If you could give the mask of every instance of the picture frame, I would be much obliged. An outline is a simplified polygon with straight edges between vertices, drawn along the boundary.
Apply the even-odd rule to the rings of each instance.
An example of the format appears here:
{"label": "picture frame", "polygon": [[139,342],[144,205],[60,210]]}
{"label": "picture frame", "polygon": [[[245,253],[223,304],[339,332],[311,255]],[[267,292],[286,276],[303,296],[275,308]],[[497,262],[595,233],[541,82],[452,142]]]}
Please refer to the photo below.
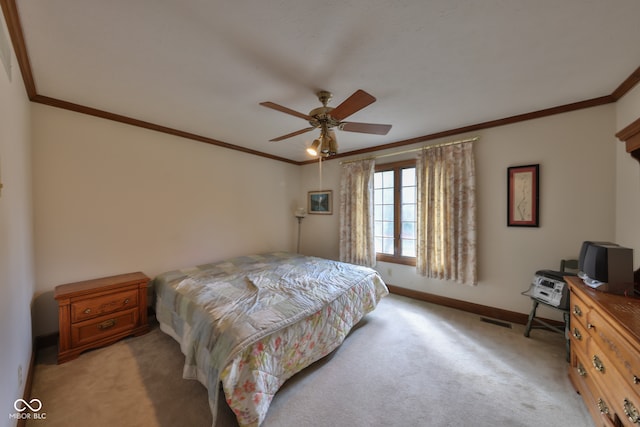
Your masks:
{"label": "picture frame", "polygon": [[307,212],[310,214],[332,214],[333,207],[332,202],[332,190],[324,190],[320,191],[308,191],[308,207]]}
{"label": "picture frame", "polygon": [[507,226],[518,227],[539,227],[539,164],[532,164],[530,165],[508,167],[507,172]]}

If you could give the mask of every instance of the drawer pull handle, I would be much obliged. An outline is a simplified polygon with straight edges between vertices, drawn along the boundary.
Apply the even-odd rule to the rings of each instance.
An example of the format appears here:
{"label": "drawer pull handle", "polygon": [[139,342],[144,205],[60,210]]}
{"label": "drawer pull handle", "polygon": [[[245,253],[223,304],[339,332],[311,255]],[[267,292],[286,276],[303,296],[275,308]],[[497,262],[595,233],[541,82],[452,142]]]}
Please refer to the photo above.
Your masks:
{"label": "drawer pull handle", "polygon": [[603,414],[609,415],[609,410],[606,404],[605,403],[602,399],[603,398],[599,398],[597,404],[599,411]]}
{"label": "drawer pull handle", "polygon": [[130,301],[130,299],[128,298],[124,300],[124,305],[127,305]]}
{"label": "drawer pull handle", "polygon": [[634,375],[633,378],[633,383],[635,384],[639,384],[640,382],[640,378],[638,376]]}
{"label": "drawer pull handle", "polygon": [[83,312],[84,314],[88,314],[91,313],[91,309],[89,308],[85,309]]}
{"label": "drawer pull handle", "polygon": [[580,362],[577,367],[578,374],[582,377],[584,377],[588,374],[587,373],[582,364]]}
{"label": "drawer pull handle", "polygon": [[582,316],[582,312],[578,305],[574,305],[573,314],[577,316]]}
{"label": "drawer pull handle", "polygon": [[108,320],[103,322],[97,325],[97,328],[101,330],[104,330],[112,327],[116,325],[116,319],[110,319]]}
{"label": "drawer pull handle", "polygon": [[592,361],[594,368],[598,371],[604,374],[605,368],[602,362],[598,357],[599,356],[594,355]]}
{"label": "drawer pull handle", "polygon": [[625,415],[627,415],[628,419],[633,423],[639,423],[640,421],[640,414],[633,404],[626,398],[625,397],[623,407]]}
{"label": "drawer pull handle", "polygon": [[576,328],[574,328],[573,333],[574,338],[578,339],[576,340],[581,340],[582,338],[582,337],[578,329]]}

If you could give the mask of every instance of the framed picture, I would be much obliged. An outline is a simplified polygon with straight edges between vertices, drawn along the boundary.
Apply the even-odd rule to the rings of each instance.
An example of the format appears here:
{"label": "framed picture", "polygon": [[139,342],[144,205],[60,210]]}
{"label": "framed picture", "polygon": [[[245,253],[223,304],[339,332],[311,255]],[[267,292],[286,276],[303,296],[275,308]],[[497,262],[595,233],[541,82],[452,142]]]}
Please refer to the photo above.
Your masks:
{"label": "framed picture", "polygon": [[508,189],[507,226],[539,227],[539,164],[522,166],[509,167],[507,173]]}
{"label": "framed picture", "polygon": [[310,214],[332,214],[332,190],[325,190],[323,191],[308,191],[308,208],[307,212]]}

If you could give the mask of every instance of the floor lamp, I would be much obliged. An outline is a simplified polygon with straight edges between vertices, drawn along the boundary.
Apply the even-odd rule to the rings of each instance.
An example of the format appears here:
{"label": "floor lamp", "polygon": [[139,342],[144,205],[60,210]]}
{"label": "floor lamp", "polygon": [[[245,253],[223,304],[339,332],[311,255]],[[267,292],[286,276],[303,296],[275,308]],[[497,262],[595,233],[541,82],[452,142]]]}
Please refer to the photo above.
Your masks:
{"label": "floor lamp", "polygon": [[297,208],[295,214],[296,219],[297,217],[298,225],[297,246],[297,253],[301,252],[300,251],[301,228],[301,224],[302,220],[306,215],[304,208]]}

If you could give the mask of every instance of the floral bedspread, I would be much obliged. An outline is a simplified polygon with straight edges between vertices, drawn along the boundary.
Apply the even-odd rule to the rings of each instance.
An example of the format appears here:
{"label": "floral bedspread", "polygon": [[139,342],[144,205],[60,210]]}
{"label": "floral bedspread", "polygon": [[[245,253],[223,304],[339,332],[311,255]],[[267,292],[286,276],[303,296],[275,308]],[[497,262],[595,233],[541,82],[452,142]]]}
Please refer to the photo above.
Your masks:
{"label": "floral bedspread", "polygon": [[367,313],[373,310],[388,290],[377,272],[369,268],[318,258],[280,252],[238,258],[165,273],[155,278],[156,314],[162,330],[178,341],[185,358],[183,378],[198,379],[207,389],[215,427],[220,381],[228,404],[235,414],[240,426],[259,426],[264,419],[274,394],[289,377],[328,354],[340,345],[352,327]]}

